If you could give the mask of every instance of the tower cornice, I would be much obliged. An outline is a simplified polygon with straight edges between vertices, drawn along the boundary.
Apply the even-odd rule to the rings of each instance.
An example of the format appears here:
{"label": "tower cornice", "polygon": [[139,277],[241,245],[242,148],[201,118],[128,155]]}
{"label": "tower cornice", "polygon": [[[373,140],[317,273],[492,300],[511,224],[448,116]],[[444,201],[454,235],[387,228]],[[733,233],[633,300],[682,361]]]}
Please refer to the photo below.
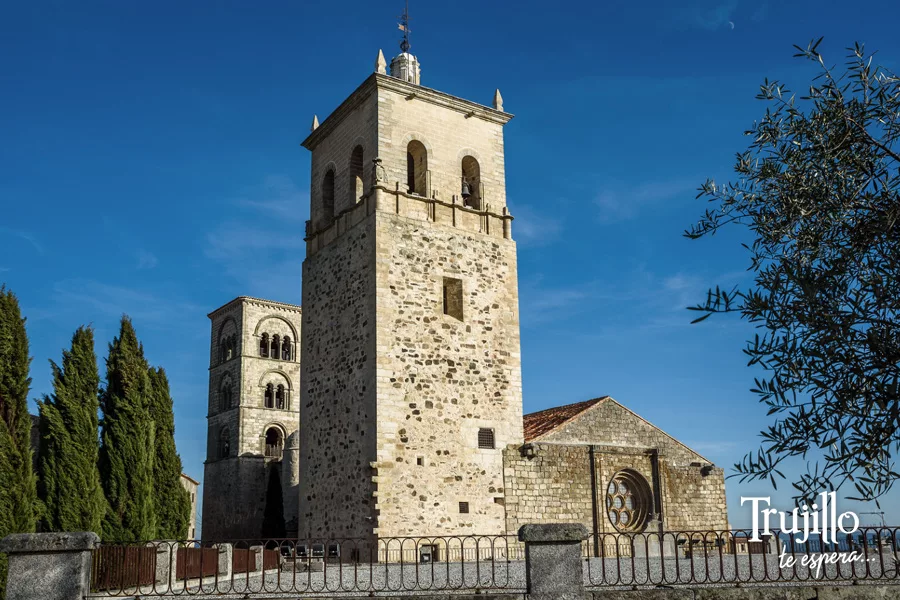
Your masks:
{"label": "tower cornice", "polygon": [[373,73],[337,107],[301,144],[305,149],[312,150],[324,139],[357,107],[372,93],[380,89],[392,91],[405,96],[409,100],[419,100],[440,106],[462,114],[469,118],[476,118],[503,125],[513,118],[513,114],[496,109],[429,88],[413,84],[385,74]]}
{"label": "tower cornice", "polygon": [[245,303],[255,304],[261,306],[286,309],[292,312],[302,313],[302,306],[287,303],[246,296],[240,296],[233,299],[216,309],[208,313],[207,317],[211,319],[226,311]]}

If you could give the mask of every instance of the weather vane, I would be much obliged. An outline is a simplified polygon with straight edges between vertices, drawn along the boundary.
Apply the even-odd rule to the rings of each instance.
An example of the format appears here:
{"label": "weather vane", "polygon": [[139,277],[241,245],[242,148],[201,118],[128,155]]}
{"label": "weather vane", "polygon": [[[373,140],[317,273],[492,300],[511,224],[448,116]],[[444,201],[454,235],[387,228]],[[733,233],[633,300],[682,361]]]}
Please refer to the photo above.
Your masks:
{"label": "weather vane", "polygon": [[408,0],[406,2],[404,13],[399,17],[401,21],[398,25],[399,29],[404,32],[404,37],[400,44],[401,51],[404,53],[408,53],[410,46],[409,39],[410,29],[409,27]]}

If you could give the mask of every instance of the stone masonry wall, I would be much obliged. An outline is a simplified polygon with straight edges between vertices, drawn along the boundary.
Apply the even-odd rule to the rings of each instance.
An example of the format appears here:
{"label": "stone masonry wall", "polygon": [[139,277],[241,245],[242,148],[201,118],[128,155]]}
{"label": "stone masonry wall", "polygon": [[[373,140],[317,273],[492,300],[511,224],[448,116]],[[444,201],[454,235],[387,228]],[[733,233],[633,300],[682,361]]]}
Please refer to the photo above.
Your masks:
{"label": "stone masonry wall", "polygon": [[[379,211],[376,215],[377,255],[378,483],[378,534],[384,536],[505,533],[505,521],[502,447],[522,441],[521,378],[515,243],[410,217]],[[462,280],[463,319],[443,313],[444,277]],[[478,428],[494,429],[495,449],[478,449]],[[460,501],[469,503],[469,513],[460,512]]]}
{"label": "stone masonry wall", "polygon": [[[596,527],[598,532],[615,532],[606,510],[606,489],[615,474],[624,469],[636,471],[646,480],[655,498],[660,499],[663,529],[670,530],[728,529],[723,469],[714,467],[704,476],[702,468],[710,464],[704,458],[612,400],[606,400],[533,443],[535,458],[523,458],[520,446],[510,446],[504,451],[507,498],[507,526],[510,532],[528,522],[565,522],[568,518],[582,523],[590,530],[594,530],[592,485],[596,485],[597,510]],[[591,445],[594,446],[594,474],[591,473]],[[658,466],[654,474],[654,453],[658,458]]]}
{"label": "stone masonry wall", "polygon": [[[506,204],[503,124],[470,115],[469,109],[450,109],[447,105],[433,101],[429,94],[434,92],[409,84],[398,83],[399,89],[388,88],[382,85],[378,89],[378,152],[383,161],[388,182],[399,181],[402,190],[406,191],[407,173],[407,146],[412,139],[422,142],[428,152],[428,169],[431,173],[431,187],[439,199],[447,201],[461,193],[462,159],[469,154],[478,161],[485,194],[483,201],[490,204],[492,211],[499,213]],[[418,89],[420,96],[412,97],[409,91]]]}
{"label": "stone masonry wall", "polygon": [[303,266],[303,316],[301,400],[299,535],[322,537],[370,537],[376,524],[371,464],[375,459],[376,430],[375,243],[374,217],[370,217],[347,232],[319,252],[305,260]]}
{"label": "stone masonry wall", "polygon": [[335,170],[334,207],[334,216],[353,205],[355,201],[351,194],[350,167],[351,155],[357,145],[363,146],[363,175],[364,189],[368,190],[372,177],[372,160],[377,157],[377,95],[371,92],[355,99],[356,106],[314,150],[311,162],[311,207],[310,218],[314,230],[318,230],[329,225],[323,220],[322,205],[322,183],[327,172],[330,168]]}

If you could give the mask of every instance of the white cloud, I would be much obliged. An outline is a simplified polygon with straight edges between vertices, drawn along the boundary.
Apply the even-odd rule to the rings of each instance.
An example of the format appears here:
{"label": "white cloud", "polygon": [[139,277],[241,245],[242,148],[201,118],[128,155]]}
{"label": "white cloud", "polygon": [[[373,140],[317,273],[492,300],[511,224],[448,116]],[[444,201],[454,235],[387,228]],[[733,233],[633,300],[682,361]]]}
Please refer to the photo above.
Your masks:
{"label": "white cloud", "polygon": [[204,255],[221,265],[222,272],[240,283],[239,293],[289,302],[299,302],[303,258],[305,254],[305,224],[309,209],[309,193],[299,189],[289,177],[281,175],[269,175],[258,185],[245,190],[230,203],[243,213],[240,217],[232,217],[217,224],[205,236]]}
{"label": "white cloud", "polygon": [[709,0],[695,0],[693,3],[686,6],[686,17],[688,24],[697,27],[708,30],[715,30],[723,27],[728,26],[729,21],[733,21],[733,16],[738,7],[738,0],[713,1]]}
{"label": "white cloud", "polygon": [[261,185],[245,190],[234,202],[238,206],[251,209],[259,214],[263,214],[294,222],[303,221],[307,218],[309,210],[309,192],[299,189],[289,177],[282,175],[268,175]]}
{"label": "white cloud", "polygon": [[519,244],[525,246],[539,246],[549,244],[557,238],[562,229],[562,220],[539,212],[528,206],[518,206],[515,211],[512,228],[513,238]]}
{"label": "white cloud", "polygon": [[165,293],[150,292],[82,278],[73,278],[56,282],[53,287],[55,307],[47,312],[54,313],[70,312],[79,314],[83,318],[116,318],[126,313],[138,322],[169,325],[177,319],[193,319],[197,315],[206,312],[204,308],[189,302],[179,300]]}
{"label": "white cloud", "polygon": [[595,204],[601,209],[600,220],[605,223],[615,223],[629,220],[638,216],[642,209],[652,205],[678,196],[687,195],[697,189],[700,179],[681,178],[673,180],[640,183],[631,185],[613,184],[601,185],[602,190],[595,199]]}
{"label": "white cloud", "polygon": [[0,233],[5,233],[24,240],[27,242],[40,254],[44,253],[43,247],[30,232],[22,230],[17,230],[4,227],[0,227]]}
{"label": "white cloud", "polygon": [[145,250],[140,250],[137,254],[137,258],[138,262],[137,267],[139,269],[154,269],[158,264],[158,260],[156,256],[150,252]]}

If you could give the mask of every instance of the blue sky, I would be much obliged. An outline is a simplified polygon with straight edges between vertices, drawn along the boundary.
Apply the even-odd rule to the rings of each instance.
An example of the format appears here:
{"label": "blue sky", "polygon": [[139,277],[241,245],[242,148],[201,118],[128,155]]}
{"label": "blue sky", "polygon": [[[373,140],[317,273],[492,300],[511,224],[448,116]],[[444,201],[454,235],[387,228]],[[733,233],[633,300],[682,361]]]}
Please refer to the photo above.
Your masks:
{"label": "blue sky", "polygon": [[[506,128],[508,196],[519,254],[525,412],[609,394],[718,464],[729,467],[757,444],[757,433],[768,421],[750,390],[753,376],[740,349],[751,330],[737,319],[714,319],[692,327],[686,306],[700,301],[709,285],[743,282],[746,261],[738,230],[693,243],[680,235],[706,208],[694,191],[705,178],[729,179],[734,155],[748,144],[742,133],[765,109],[754,97],[766,75],[802,89],[816,71],[793,57],[793,46],[825,35],[821,49],[832,63],[842,63],[846,46],[860,40],[896,69],[900,54],[895,1],[869,1],[864,9],[837,2],[708,0],[546,4],[412,1],[412,50],[420,58],[424,85],[488,105],[498,86],[514,119]],[[20,297],[32,345],[33,397],[50,391],[50,366],[80,324],[94,325],[102,357],[123,312],[131,315],[150,361],[167,369],[175,402],[178,447],[189,475],[202,479],[205,448],[209,324],[206,314],[239,294],[300,303],[303,224],[309,214],[309,155],[300,145],[315,113],[321,120],[371,72],[378,49],[397,54],[399,2],[6,2],[0,11],[0,276]],[[772,495],[784,510],[790,506],[788,487],[728,480],[731,523],[749,526],[750,510],[740,507],[740,495]],[[900,522],[900,492],[883,501],[889,521]]]}

